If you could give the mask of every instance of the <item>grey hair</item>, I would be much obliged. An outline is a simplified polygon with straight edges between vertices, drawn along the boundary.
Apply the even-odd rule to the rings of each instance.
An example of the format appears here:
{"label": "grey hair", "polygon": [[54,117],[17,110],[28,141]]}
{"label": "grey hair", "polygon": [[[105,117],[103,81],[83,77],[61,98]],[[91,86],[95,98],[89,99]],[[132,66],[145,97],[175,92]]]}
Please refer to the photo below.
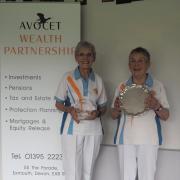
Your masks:
{"label": "grey hair", "polygon": [[87,41],[80,41],[75,48],[75,55],[79,55],[78,54],[81,48],[87,48],[91,50],[93,54],[94,60],[96,57],[96,53],[95,46],[91,43]]}
{"label": "grey hair", "polygon": [[130,56],[134,53],[140,53],[144,55],[147,59],[147,63],[151,63],[150,62],[151,57],[150,54],[147,49],[146,49],[142,47],[138,47],[132,50],[131,51],[129,55]]}

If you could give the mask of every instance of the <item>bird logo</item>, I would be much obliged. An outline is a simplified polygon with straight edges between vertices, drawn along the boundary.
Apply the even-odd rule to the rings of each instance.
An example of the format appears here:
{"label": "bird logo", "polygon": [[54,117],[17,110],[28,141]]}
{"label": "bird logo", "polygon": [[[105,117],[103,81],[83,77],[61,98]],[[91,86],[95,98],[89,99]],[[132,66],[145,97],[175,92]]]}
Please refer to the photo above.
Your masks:
{"label": "bird logo", "polygon": [[39,23],[40,24],[45,24],[49,19],[50,21],[51,17],[45,18],[43,13],[37,13],[37,16],[40,18],[37,20]]}

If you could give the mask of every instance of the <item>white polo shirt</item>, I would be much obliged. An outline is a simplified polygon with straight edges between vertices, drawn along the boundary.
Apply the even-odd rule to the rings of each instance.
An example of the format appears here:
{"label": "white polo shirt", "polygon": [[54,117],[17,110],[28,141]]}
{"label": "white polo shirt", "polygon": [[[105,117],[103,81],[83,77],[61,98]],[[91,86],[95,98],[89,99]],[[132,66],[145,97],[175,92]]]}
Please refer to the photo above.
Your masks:
{"label": "white polo shirt", "polygon": [[[124,113],[122,113],[121,117],[122,118],[117,120],[117,126],[114,138],[114,143],[117,144],[123,144],[140,145],[145,144],[154,145],[158,145],[162,144],[162,135],[161,128],[160,119],[153,110],[148,110],[141,114],[136,116],[127,115]],[[169,108],[169,104],[168,103],[166,93],[163,84],[157,80],[153,79],[148,73],[148,77],[145,83],[146,86],[151,90],[155,91],[155,95],[163,107],[168,108]],[[127,85],[131,85],[132,83],[132,78],[131,78],[127,81],[122,83],[116,88],[115,95],[113,100],[112,107],[114,106],[114,102],[117,96],[118,98],[122,84]]]}
{"label": "white polo shirt", "polygon": [[[78,102],[79,102],[79,98],[72,87],[72,85],[68,82],[67,77],[70,76],[73,80],[77,86],[83,98],[83,99],[87,99],[97,106],[101,106],[102,107],[106,105],[107,101],[106,93],[102,79],[92,70],[90,74],[88,79],[86,80],[81,77],[78,67],[76,69],[70,72],[65,73],[65,74],[60,82],[55,96],[55,100],[59,103],[63,103],[67,106],[72,106]],[[95,120],[81,120],[79,124],[78,124],[74,121],[69,113],[64,112],[63,115],[61,122],[61,126],[60,133],[63,134],[94,135],[101,135],[102,133],[102,127],[101,123],[100,118],[96,118]]]}

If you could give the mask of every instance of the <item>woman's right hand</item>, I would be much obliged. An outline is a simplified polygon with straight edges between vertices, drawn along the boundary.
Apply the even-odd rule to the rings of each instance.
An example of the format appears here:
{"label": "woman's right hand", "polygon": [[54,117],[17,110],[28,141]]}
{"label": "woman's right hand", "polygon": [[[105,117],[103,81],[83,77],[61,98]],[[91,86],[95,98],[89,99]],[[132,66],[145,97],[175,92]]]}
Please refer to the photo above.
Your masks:
{"label": "woman's right hand", "polygon": [[78,113],[77,109],[71,106],[70,108],[69,106],[69,112],[71,115],[73,119],[76,123],[77,123],[81,122],[78,120]]}
{"label": "woman's right hand", "polygon": [[119,97],[118,96],[115,100],[114,104],[114,108],[118,111],[121,111],[121,108],[122,104]]}
{"label": "woman's right hand", "polygon": [[115,100],[114,104],[114,108],[112,108],[111,115],[113,119],[116,119],[121,116],[121,108],[122,104],[119,97],[118,96]]}

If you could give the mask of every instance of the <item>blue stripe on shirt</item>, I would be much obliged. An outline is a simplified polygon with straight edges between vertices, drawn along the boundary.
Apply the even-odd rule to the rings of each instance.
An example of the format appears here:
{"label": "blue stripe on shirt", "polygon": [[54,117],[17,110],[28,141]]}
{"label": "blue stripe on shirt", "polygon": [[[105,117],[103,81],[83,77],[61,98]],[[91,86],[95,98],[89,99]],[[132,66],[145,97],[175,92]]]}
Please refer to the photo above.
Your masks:
{"label": "blue stripe on shirt", "polygon": [[123,125],[121,130],[120,137],[119,144],[124,144],[124,129],[126,121],[126,115],[124,111],[123,115],[124,115],[123,121],[124,119]]}
{"label": "blue stripe on shirt", "polygon": [[[66,112],[63,113],[62,121],[60,129],[60,134],[63,134],[63,132],[65,124],[67,117],[68,113]],[[70,106],[71,105],[69,97],[68,96],[65,102],[65,106]]]}
{"label": "blue stripe on shirt", "polygon": [[162,136],[161,125],[159,116],[156,115],[155,117],[157,128],[158,135],[159,141],[159,145],[162,145]]}
{"label": "blue stripe on shirt", "polygon": [[119,130],[120,118],[118,118],[117,123],[117,127],[114,137],[114,144],[116,144],[117,139],[117,135]]}

